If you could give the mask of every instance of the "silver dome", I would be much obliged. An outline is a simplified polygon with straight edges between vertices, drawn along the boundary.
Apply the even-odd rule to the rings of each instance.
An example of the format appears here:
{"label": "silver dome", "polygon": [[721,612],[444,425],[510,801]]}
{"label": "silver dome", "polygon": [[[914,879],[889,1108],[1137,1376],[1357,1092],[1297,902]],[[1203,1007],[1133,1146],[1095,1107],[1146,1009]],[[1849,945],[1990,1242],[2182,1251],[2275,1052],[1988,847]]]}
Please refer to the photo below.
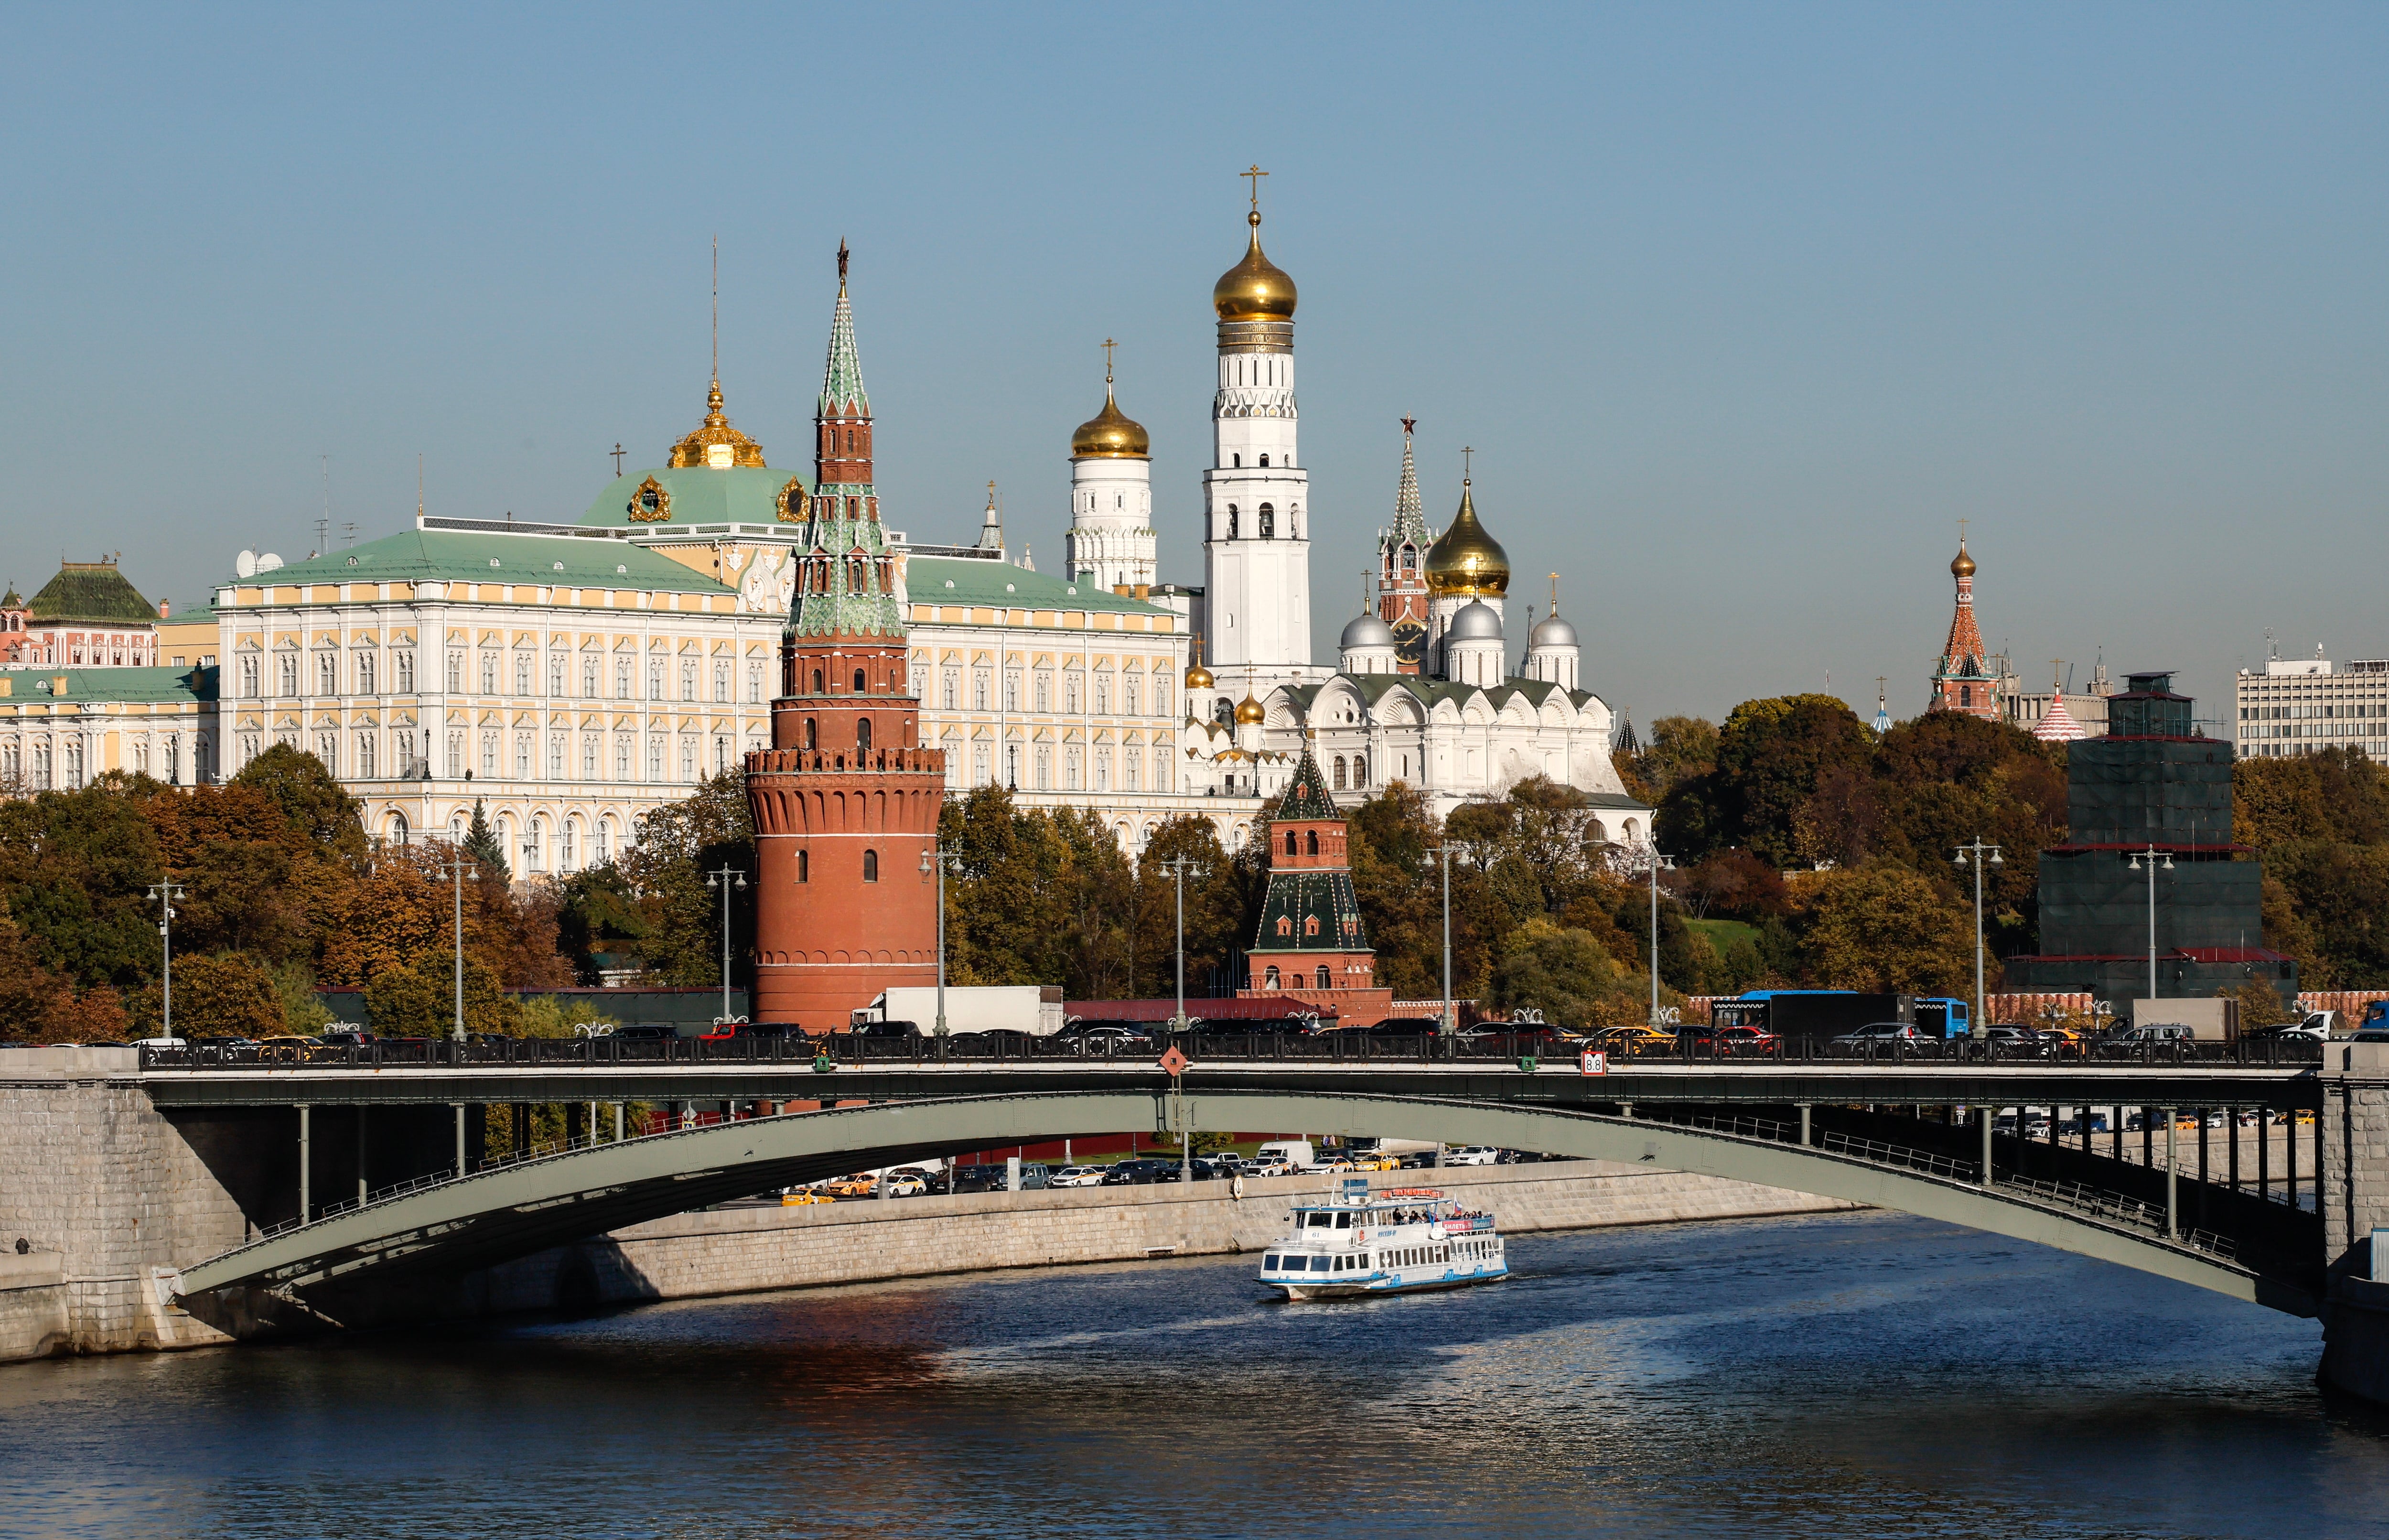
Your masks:
{"label": "silver dome", "polygon": [[1360,648],[1384,648],[1396,647],[1397,641],[1391,627],[1374,612],[1364,612],[1348,622],[1341,635],[1339,648],[1346,651]]}
{"label": "silver dome", "polygon": [[1470,603],[1453,615],[1444,637],[1448,642],[1479,640],[1502,640],[1501,620],[1497,612],[1480,600]]}
{"label": "silver dome", "polygon": [[1571,622],[1557,614],[1552,614],[1536,624],[1530,635],[1530,648],[1554,647],[1575,647],[1578,645],[1578,636]]}

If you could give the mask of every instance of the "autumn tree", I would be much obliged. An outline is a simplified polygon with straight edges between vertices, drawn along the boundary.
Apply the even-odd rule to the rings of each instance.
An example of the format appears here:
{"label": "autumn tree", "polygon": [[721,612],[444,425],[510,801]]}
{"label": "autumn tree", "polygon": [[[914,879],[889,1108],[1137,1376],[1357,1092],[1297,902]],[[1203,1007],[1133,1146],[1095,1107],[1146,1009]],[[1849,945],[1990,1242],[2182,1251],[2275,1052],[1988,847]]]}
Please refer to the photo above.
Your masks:
{"label": "autumn tree", "polygon": [[[1857,868],[1802,874],[1794,886],[1809,982],[1818,987],[1935,995],[1965,995],[1973,992],[1972,914],[1919,874],[1884,859]],[[1996,987],[1996,969],[1987,981]]]}

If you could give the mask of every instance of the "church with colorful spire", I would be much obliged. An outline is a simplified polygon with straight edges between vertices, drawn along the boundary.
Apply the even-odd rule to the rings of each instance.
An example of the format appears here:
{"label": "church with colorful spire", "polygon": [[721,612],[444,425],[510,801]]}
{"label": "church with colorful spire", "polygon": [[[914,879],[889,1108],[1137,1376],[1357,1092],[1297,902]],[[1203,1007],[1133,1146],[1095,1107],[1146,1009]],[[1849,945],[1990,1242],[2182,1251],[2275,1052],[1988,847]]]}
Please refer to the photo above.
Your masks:
{"label": "church with colorful spire", "polygon": [[1998,676],[1992,672],[1992,661],[1984,643],[1974,611],[1973,587],[1976,567],[1961,533],[1960,549],[1949,567],[1955,584],[1955,606],[1948,637],[1931,678],[1933,696],[1929,710],[1959,712],[1986,720],[1998,720],[2000,714],[1997,698]]}

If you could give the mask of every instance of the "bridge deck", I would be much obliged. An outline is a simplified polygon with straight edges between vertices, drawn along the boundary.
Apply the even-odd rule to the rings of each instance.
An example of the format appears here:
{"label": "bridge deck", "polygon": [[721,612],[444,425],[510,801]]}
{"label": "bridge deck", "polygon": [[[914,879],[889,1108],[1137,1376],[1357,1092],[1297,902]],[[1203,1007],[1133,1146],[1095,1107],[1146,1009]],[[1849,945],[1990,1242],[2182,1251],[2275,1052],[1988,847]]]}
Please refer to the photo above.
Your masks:
{"label": "bridge deck", "polygon": [[[1186,1089],[1271,1088],[1595,1105],[1672,1102],[1796,1104],[2226,1107],[2314,1110],[2322,1104],[2317,1067],[2229,1064],[1948,1064],[1626,1061],[1599,1075],[1582,1075],[1574,1060],[1543,1063],[1531,1072],[1506,1061],[1348,1062],[1259,1059],[1207,1059],[1187,1072]],[[1152,1062],[1098,1059],[869,1062],[819,1073],[809,1061],[706,1059],[688,1061],[244,1066],[147,1069],[107,1076],[111,1083],[137,1084],[161,1108],[249,1105],[764,1100],[877,1100],[964,1096],[998,1091],[1060,1092],[1166,1088],[1169,1079]]]}

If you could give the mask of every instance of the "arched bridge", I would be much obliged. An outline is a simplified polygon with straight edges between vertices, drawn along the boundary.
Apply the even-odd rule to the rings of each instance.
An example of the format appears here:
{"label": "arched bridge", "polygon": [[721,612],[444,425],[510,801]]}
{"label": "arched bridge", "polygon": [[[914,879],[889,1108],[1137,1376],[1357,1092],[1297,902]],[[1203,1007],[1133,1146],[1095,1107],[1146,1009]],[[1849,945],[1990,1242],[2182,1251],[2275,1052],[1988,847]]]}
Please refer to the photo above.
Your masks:
{"label": "arched bridge", "polygon": [[[183,1270],[185,1296],[237,1288],[297,1290],[479,1268],[594,1233],[770,1188],[931,1157],[1061,1138],[1159,1128],[1289,1129],[1490,1145],[1698,1173],[1900,1211],[2074,1251],[2303,1315],[2316,1314],[2321,1284],[2320,1230],[2312,1214],[2239,1192],[2218,1193],[2209,1231],[2188,1228],[2161,1200],[2166,1178],[2138,1169],[2140,1195],[2079,1181],[2026,1179],[2015,1168],[2030,1150],[2002,1137],[1992,1181],[1985,1183],[1977,1132],[1903,1117],[1841,1131],[1794,1108],[1850,1109],[1861,1101],[1949,1105],[2204,1105],[2304,1095],[2277,1084],[2258,1090],[2154,1083],[2054,1087],[1948,1083],[1896,1088],[1882,1073],[1809,1084],[1685,1084],[1480,1072],[1449,1078],[1300,1072],[1257,1065],[1247,1073],[1190,1075],[1181,1090],[1149,1069],[1116,1073],[1071,1071],[923,1076],[886,1100],[748,1119],[597,1144],[443,1177],[287,1227]],[[388,1079],[353,1090],[363,1099],[521,1100],[526,1087],[418,1085],[411,1093]],[[622,1089],[584,1079],[545,1086],[538,1100],[611,1099]],[[276,1095],[336,1099],[337,1076],[283,1076]],[[1887,1123],[1916,1131],[1904,1144]],[[840,1093],[868,1091],[841,1076]]]}

